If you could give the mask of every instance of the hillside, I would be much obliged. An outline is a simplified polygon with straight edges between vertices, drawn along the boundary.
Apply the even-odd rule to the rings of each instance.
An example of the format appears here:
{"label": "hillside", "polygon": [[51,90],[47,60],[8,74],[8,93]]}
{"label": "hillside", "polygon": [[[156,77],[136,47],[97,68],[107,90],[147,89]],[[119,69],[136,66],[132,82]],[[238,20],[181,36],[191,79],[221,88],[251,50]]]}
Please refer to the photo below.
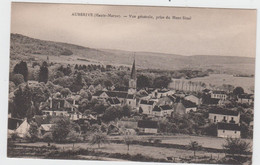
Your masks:
{"label": "hillside", "polygon": [[[18,34],[11,34],[11,45],[10,50],[11,58],[16,59],[20,59],[20,56],[40,56],[42,55],[57,56],[61,59],[64,57],[78,57],[90,60],[98,61],[105,64],[124,65],[131,65],[133,58],[133,52],[120,50],[96,49],[81,46],[65,43],[41,40],[32,38]],[[162,69],[172,70],[181,69],[213,69],[217,71],[229,73],[233,74],[236,73],[241,73],[254,74],[254,69],[255,59],[246,57],[234,57],[211,55],[204,55],[184,56],[180,55],[149,52],[135,52],[137,67],[141,68]]]}

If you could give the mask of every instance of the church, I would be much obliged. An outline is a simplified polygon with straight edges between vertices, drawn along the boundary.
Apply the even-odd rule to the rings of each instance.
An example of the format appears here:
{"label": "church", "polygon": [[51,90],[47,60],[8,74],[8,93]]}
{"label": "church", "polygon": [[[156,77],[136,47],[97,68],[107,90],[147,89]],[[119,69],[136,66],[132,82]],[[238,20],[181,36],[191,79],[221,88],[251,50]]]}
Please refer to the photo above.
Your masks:
{"label": "church", "polygon": [[[135,64],[135,60],[134,60],[131,71],[131,75],[129,81],[129,85],[128,90],[127,92],[123,91],[97,91],[97,92],[93,94],[92,98],[95,99],[106,101],[106,102],[114,99],[115,98],[119,100],[121,105],[128,105],[132,107],[134,109],[136,109],[136,96],[137,88],[136,90],[137,84],[137,80]],[[110,104],[114,104],[112,103],[110,103]]]}

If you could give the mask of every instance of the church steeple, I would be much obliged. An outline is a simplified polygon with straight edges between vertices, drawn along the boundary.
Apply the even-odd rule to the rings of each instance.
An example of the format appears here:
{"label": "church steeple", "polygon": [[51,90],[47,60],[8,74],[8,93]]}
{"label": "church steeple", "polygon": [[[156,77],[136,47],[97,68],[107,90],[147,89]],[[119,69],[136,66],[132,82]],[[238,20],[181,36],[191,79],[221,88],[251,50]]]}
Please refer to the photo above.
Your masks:
{"label": "church steeple", "polygon": [[131,75],[131,77],[129,78],[136,80],[136,75],[135,62],[135,58],[132,66]]}
{"label": "church steeple", "polygon": [[137,79],[135,65],[135,57],[133,63],[132,67],[131,74],[129,82],[129,85],[128,94],[136,94]]}

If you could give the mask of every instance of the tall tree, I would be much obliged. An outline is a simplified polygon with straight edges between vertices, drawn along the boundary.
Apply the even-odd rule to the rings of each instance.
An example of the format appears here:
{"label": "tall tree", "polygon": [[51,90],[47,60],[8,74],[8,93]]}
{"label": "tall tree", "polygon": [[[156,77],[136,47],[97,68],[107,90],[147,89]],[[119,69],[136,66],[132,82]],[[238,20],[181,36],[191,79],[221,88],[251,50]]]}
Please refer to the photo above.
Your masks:
{"label": "tall tree", "polygon": [[78,71],[76,78],[75,78],[73,83],[70,89],[72,90],[70,91],[76,92],[80,91],[83,87],[84,85],[81,73],[79,72]]}
{"label": "tall tree", "polygon": [[194,158],[196,155],[196,151],[200,149],[201,147],[201,145],[197,144],[199,143],[195,141],[191,141],[189,144],[189,149],[192,150],[193,150],[194,154]]}
{"label": "tall tree", "polygon": [[42,82],[47,83],[48,81],[48,76],[49,72],[48,74],[49,70],[48,72],[47,62],[46,64],[45,60],[40,68],[39,77],[39,82]]}
{"label": "tall tree", "polygon": [[23,61],[21,61],[21,62],[15,65],[13,72],[16,74],[22,74],[24,77],[24,81],[27,82],[28,80],[28,70],[27,63]]}
{"label": "tall tree", "polygon": [[27,111],[29,111],[32,107],[32,94],[31,90],[27,84],[23,89],[22,86],[19,86],[19,89],[14,93],[15,97],[14,98],[14,112],[13,116],[19,118],[23,118],[27,117]]}

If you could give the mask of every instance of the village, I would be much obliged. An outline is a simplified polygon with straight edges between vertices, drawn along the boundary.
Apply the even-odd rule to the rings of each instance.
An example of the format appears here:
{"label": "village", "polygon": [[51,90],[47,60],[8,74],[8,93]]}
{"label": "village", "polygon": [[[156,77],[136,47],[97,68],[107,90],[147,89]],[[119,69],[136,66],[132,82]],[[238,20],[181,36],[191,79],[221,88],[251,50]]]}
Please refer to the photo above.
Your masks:
{"label": "village", "polygon": [[[253,122],[252,118],[254,99],[253,94],[244,93],[243,88],[239,87],[227,88],[227,91],[210,89],[206,88],[205,85],[198,87],[197,86],[184,88],[184,82],[180,87],[180,83],[171,88],[166,87],[158,88],[154,88],[148,87],[138,88],[138,74],[134,59],[131,69],[124,69],[130,74],[128,82],[128,87],[123,88],[116,87],[112,84],[107,82],[108,85],[91,85],[87,88],[83,87],[76,92],[72,92],[68,89],[64,89],[59,92],[55,90],[44,99],[38,100],[38,110],[35,108],[37,104],[32,102],[24,117],[19,116],[15,110],[10,110],[13,106],[9,106],[8,131],[8,135],[10,139],[21,139],[26,141],[35,142],[39,141],[51,143],[52,142],[60,143],[67,142],[81,142],[88,141],[92,134],[101,133],[106,135],[111,142],[119,140],[126,140],[126,138],[132,143],[141,139],[145,139],[151,142],[161,143],[163,138],[159,137],[172,137],[182,135],[201,136],[204,138],[210,137],[223,138],[252,138]],[[22,93],[27,89],[45,85],[40,82],[33,80],[28,80],[27,82],[20,84],[16,90],[11,94],[14,100],[17,99],[19,91]],[[50,67],[49,57],[47,57],[47,62],[43,62],[41,69]],[[41,93],[30,96],[36,98],[47,93]],[[50,87],[49,82],[45,81],[48,88],[55,88],[54,84]],[[74,68],[78,69],[82,66],[75,65]],[[113,66],[109,66],[109,71],[113,70]],[[222,148],[222,143],[216,148]],[[99,146],[103,142],[97,142]],[[76,80],[79,77],[77,73]],[[200,141],[194,141],[200,144]],[[210,147],[210,145],[206,145],[205,147]],[[45,89],[37,89],[42,91]]]}

